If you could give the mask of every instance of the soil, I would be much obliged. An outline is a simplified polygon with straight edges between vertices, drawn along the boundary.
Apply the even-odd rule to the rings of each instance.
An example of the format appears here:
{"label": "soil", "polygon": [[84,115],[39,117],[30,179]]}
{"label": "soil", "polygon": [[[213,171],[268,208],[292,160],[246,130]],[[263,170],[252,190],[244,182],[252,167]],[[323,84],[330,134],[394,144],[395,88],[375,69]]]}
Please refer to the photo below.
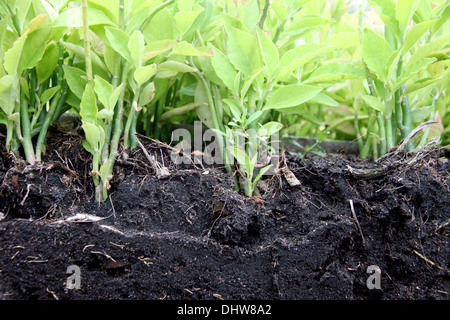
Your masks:
{"label": "soil", "polygon": [[[250,198],[235,191],[233,177],[222,168],[195,164],[174,165],[170,160],[170,148],[150,139],[141,138],[145,149],[170,171],[167,178],[157,177],[141,147],[119,154],[108,199],[99,205],[95,200],[93,183],[90,174],[91,156],[82,148],[82,136],[50,131],[45,161],[32,167],[4,149],[4,136],[0,135],[0,298],[24,300],[104,300],[108,299],[183,300],[245,299],[278,300],[340,299],[353,300],[448,300],[450,289],[449,273],[450,163],[435,150],[419,153],[393,153],[384,160],[383,164],[346,155],[313,156],[305,160],[286,152],[286,165],[299,181],[300,186],[292,187],[281,170],[260,182],[258,198]],[[68,267],[78,265],[81,275],[79,288],[70,288]],[[381,169],[383,174],[364,176],[355,175],[355,169]],[[378,266],[381,271],[379,286],[367,286],[377,283],[370,266]],[[98,221],[76,220],[72,217],[103,218]]]}

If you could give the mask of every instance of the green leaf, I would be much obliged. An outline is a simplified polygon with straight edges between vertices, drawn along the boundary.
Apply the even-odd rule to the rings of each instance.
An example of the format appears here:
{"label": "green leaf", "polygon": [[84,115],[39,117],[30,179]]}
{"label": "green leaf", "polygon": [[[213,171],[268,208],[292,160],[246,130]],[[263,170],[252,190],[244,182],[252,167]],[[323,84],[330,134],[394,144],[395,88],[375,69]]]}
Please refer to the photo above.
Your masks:
{"label": "green leaf", "polygon": [[317,87],[313,86],[296,84],[292,84],[290,85],[282,86],[274,91],[269,95],[268,100],[263,110],[275,109],[277,110],[297,106],[309,100],[314,98],[318,93],[322,91],[322,88]]}
{"label": "green leaf", "polygon": [[129,49],[128,48],[128,43],[130,39],[130,37],[123,31],[117,28],[113,27],[105,27],[106,36],[112,48],[123,57],[130,63],[133,64],[133,60]]}
{"label": "green leaf", "polygon": [[136,29],[130,37],[127,45],[131,56],[131,58],[135,66],[138,68],[142,66],[143,55],[144,53],[145,42],[143,34],[138,30],[137,31]]}
{"label": "green leaf", "polygon": [[393,52],[391,48],[385,39],[372,30],[365,28],[364,31],[363,45],[362,46],[363,57],[368,67],[376,73],[379,79],[385,82],[386,80],[388,63],[391,56]]}
{"label": "green leaf", "polygon": [[397,0],[396,5],[396,18],[399,24],[400,31],[401,31],[403,35],[405,35],[407,31],[410,22],[419,4],[419,0]]}
{"label": "green leaf", "polygon": [[354,65],[350,63],[331,62],[323,65],[315,70],[308,79],[302,83],[324,83],[341,82],[345,80],[352,79],[360,79],[365,77],[365,73],[363,69]]}
{"label": "green leaf", "polygon": [[177,43],[169,55],[195,56],[213,56],[212,52],[203,52],[196,48],[191,44],[186,41],[182,41],[178,43]]}
{"label": "green leaf", "polygon": [[56,93],[60,88],[60,86],[56,86],[51,88],[50,88],[44,91],[39,100],[40,100],[41,105],[43,105],[47,103]]}
{"label": "green leaf", "polygon": [[251,113],[250,117],[245,121],[244,127],[246,128],[252,123],[258,119],[260,118],[263,113],[262,111],[257,111],[252,113]]}
{"label": "green leaf", "polygon": [[326,94],[322,92],[319,93],[313,98],[309,100],[312,101],[316,102],[320,104],[331,106],[339,106],[339,103],[330,97]]}
{"label": "green leaf", "polygon": [[112,121],[114,113],[114,111],[112,110],[106,109],[102,109],[96,114],[96,118],[99,119],[104,119],[110,121]]}
{"label": "green leaf", "polygon": [[256,187],[258,182],[261,178],[272,166],[273,165],[270,165],[266,166],[261,169],[260,170],[258,174],[254,179],[252,183],[252,189],[254,190]]}
{"label": "green leaf", "polygon": [[[87,141],[92,148],[90,151],[95,155],[95,154],[100,152],[101,148],[102,137],[102,133],[103,129],[89,122],[84,122],[83,120],[82,127]],[[84,144],[85,148],[87,147]]]}
{"label": "green leaf", "polygon": [[140,30],[144,35],[146,42],[149,43],[160,40],[174,39],[173,21],[172,12],[167,8],[165,8],[160,11],[151,19],[150,23],[146,26],[144,30]]}
{"label": "green leaf", "polygon": [[133,75],[136,82],[140,85],[141,85],[149,80],[155,75],[158,70],[158,68],[156,64],[150,64],[152,65],[144,66],[140,67],[135,70]]}
{"label": "green leaf", "polygon": [[264,136],[269,137],[281,130],[283,127],[283,125],[281,123],[273,121],[271,121],[261,126],[260,131],[260,136]]}
{"label": "green leaf", "polygon": [[279,66],[279,71],[277,75],[277,79],[282,78],[291,72],[301,67],[305,64],[311,61],[320,54],[324,53],[333,49],[334,48],[330,46],[325,44],[303,44],[305,45],[300,45],[295,48],[288,51],[283,55],[280,61]]}
{"label": "green leaf", "polygon": [[14,75],[18,74],[19,64],[20,60],[28,33],[25,33],[16,40],[11,48],[5,52],[4,60],[3,65],[4,63],[4,67],[8,74],[13,75]]}
{"label": "green leaf", "polygon": [[264,71],[264,68],[260,68],[260,69],[255,70],[248,78],[244,83],[241,89],[240,95],[242,96],[240,97],[246,97],[244,96],[248,93],[247,92],[251,86],[255,81],[260,74]]}
{"label": "green leaf", "polygon": [[80,100],[82,99],[83,95],[86,85],[87,81],[87,77],[86,73],[82,70],[78,68],[66,65],[63,66],[63,67],[65,78],[70,89]]}
{"label": "green leaf", "polygon": [[186,33],[197,17],[204,9],[201,7],[197,6],[198,11],[191,11],[187,12],[181,11],[177,12],[173,17],[173,19],[176,23],[176,27],[180,37],[182,38],[185,33]]}
{"label": "green leaf", "polygon": [[258,28],[257,31],[257,37],[259,45],[261,57],[268,72],[268,78],[272,78],[279,64],[279,56],[278,49],[266,33]]}
{"label": "green leaf", "polygon": [[37,85],[41,84],[51,76],[57,65],[58,61],[58,49],[57,45],[54,41],[50,41],[47,45],[44,53],[41,60],[38,61],[36,65]]}
{"label": "green leaf", "polygon": [[155,86],[153,82],[152,82],[148,84],[142,89],[142,90],[139,96],[138,103],[138,108],[140,108],[152,101],[155,95]]}
{"label": "green leaf", "polygon": [[299,34],[300,33],[304,32],[305,29],[316,27],[320,25],[326,24],[334,22],[334,20],[315,15],[302,15],[293,20],[288,26],[285,31],[285,34],[290,36]]}
{"label": "green leaf", "polygon": [[15,102],[18,94],[17,89],[15,86],[16,78],[14,75],[5,75],[0,78],[0,107],[7,116],[11,116],[13,114],[15,106]]}
{"label": "green leaf", "polygon": [[413,123],[420,123],[428,119],[431,113],[434,109],[434,106],[425,106],[423,107],[414,109],[411,113],[412,113],[412,119]]}
{"label": "green leaf", "polygon": [[206,103],[206,105],[203,105],[195,109],[197,115],[200,120],[204,124],[209,128],[214,128],[214,125],[210,108],[208,102],[207,96],[205,90],[205,89],[200,80],[197,84],[197,85],[194,97],[194,102],[199,103]]}
{"label": "green leaf", "polygon": [[111,110],[113,110],[122,92],[126,86],[126,83],[124,82],[114,89],[110,97],[109,98],[109,105]]}
{"label": "green leaf", "polygon": [[[57,16],[53,23],[53,27],[64,26],[70,28],[83,28],[82,17],[82,10],[81,6],[79,7],[71,8],[66,10]],[[98,25],[115,25],[115,23],[101,10],[94,8],[88,7],[88,22],[89,26]]]}
{"label": "green leaf", "polygon": [[365,95],[362,97],[367,104],[374,109],[378,111],[383,112],[385,111],[385,107],[381,100],[377,97],[374,97],[369,95]]}
{"label": "green leaf", "polygon": [[446,47],[450,41],[450,34],[447,34],[430,41],[417,49],[411,56],[407,63],[407,67],[413,65],[417,63],[421,60],[429,55]]}
{"label": "green leaf", "polygon": [[237,147],[228,147],[227,149],[230,151],[237,161],[244,169],[247,176],[247,178],[251,178],[253,174],[253,170],[252,163],[246,152]]}
{"label": "green leaf", "polygon": [[160,118],[161,121],[165,121],[177,116],[183,115],[190,112],[195,109],[201,106],[208,106],[206,105],[208,104],[204,103],[193,102],[180,107],[177,107],[162,114]]}
{"label": "green leaf", "polygon": [[[95,95],[91,85],[87,84],[85,87],[80,106],[80,114],[82,118],[83,123],[97,124],[96,123],[96,116],[98,112]],[[93,144],[92,145],[95,147]]]}
{"label": "green leaf", "polygon": [[[60,41],[60,44],[65,47],[68,51],[81,58],[84,60],[85,58],[85,54],[84,47],[71,43],[63,41]],[[95,52],[96,51],[90,50],[92,64],[97,66],[101,68],[102,69],[107,70],[106,66],[105,65]]]}
{"label": "green leaf", "polygon": [[429,30],[430,30],[437,20],[432,20],[430,21],[425,21],[417,24],[412,27],[407,33],[405,37],[405,46],[403,50],[403,54],[410,50],[419,39]]}
{"label": "green leaf", "polygon": [[165,71],[184,72],[195,72],[198,70],[197,69],[180,62],[176,61],[166,61],[158,65],[158,71]]}
{"label": "green leaf", "polygon": [[144,49],[143,59],[143,63],[144,63],[153,58],[159,55],[168,51],[176,46],[178,42],[175,40],[169,39],[165,39],[167,40],[161,40],[150,42]]}
{"label": "green leaf", "polygon": [[230,91],[234,93],[235,92],[234,87],[234,80],[236,76],[237,72],[235,68],[228,58],[218,49],[212,45],[213,49],[213,57],[211,58],[211,62],[215,72],[217,75],[223,82]]}
{"label": "green leaf", "polygon": [[94,79],[94,89],[99,101],[103,104],[104,108],[112,110],[114,106],[110,106],[110,100],[109,100],[111,96],[113,91],[113,87],[109,82],[105,80],[101,77],[95,74]]}
{"label": "green leaf", "polygon": [[228,50],[228,57],[233,65],[245,75],[243,76],[249,76],[253,71],[262,67],[261,59],[258,48],[258,41],[254,36],[247,32],[234,28],[232,28],[227,40]]}

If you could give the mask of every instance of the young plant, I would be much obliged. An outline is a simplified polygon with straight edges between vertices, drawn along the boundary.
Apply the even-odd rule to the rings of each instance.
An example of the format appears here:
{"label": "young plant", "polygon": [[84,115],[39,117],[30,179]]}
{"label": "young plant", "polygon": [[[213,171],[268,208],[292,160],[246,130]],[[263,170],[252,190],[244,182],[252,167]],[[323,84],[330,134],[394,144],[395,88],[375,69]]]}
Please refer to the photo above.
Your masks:
{"label": "young plant", "polygon": [[[12,2],[2,2],[2,7],[8,13],[0,23],[0,60],[1,64],[0,73],[0,109],[0,121],[6,125],[7,129],[6,148],[19,153],[19,147],[23,148],[25,158],[30,165],[41,160],[43,151],[45,147],[46,134],[50,124],[58,119],[64,106],[67,92],[62,65],[66,54],[57,43],[65,30],[53,28],[51,21],[47,13],[41,11],[40,7],[31,6],[24,8],[20,7],[20,1]],[[38,135],[35,148],[32,139],[35,135]]]}
{"label": "young plant", "polygon": [[[436,110],[434,101],[428,108],[429,98],[418,99],[423,89],[432,94],[434,100],[438,100],[442,93],[440,85],[443,79],[447,77],[450,71],[443,68],[436,70],[432,75],[427,69],[446,56],[442,56],[442,52],[449,43],[450,38],[448,34],[439,35],[439,31],[446,22],[450,14],[449,7],[444,2],[433,9],[428,1],[402,0],[390,1],[373,1],[373,6],[377,11],[384,24],[384,36],[369,28],[362,30],[360,17],[360,28],[362,43],[361,49],[366,72],[368,93],[362,97],[365,103],[370,107],[365,144],[360,155],[365,158],[371,151],[374,158],[385,153],[408,135],[421,120],[434,119]],[[411,139],[406,149],[411,150],[415,147]]]}

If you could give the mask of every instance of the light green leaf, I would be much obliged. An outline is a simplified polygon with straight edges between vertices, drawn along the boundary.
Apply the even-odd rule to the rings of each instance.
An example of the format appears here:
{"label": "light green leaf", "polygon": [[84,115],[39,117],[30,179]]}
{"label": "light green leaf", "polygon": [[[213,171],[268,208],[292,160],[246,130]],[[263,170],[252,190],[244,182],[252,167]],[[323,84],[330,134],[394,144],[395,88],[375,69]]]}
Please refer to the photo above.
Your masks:
{"label": "light green leaf", "polygon": [[314,98],[318,93],[322,91],[322,88],[317,87],[313,86],[296,84],[289,85],[283,86],[277,89],[270,94],[267,102],[263,109],[263,110],[288,108],[292,107],[297,106],[309,100]]}
{"label": "light green leaf", "polygon": [[234,87],[234,80],[236,76],[237,72],[235,68],[230,61],[220,50],[213,46],[213,50],[214,54],[211,60],[212,65],[217,75],[223,82],[231,92],[235,92]]}
{"label": "light green leaf", "polygon": [[3,60],[4,67],[8,74],[12,75],[16,75],[18,73],[19,65],[20,60],[28,33],[25,33],[16,40],[11,48],[5,52],[4,61]]}
{"label": "light green leaf", "polygon": [[168,51],[176,46],[178,42],[175,40],[169,39],[165,39],[167,40],[160,40],[151,42],[145,47],[143,57],[143,63],[144,63],[156,56],[160,54],[164,53]]}
{"label": "light green leaf", "polygon": [[145,29],[141,31],[144,35],[146,43],[150,43],[154,41],[171,39],[170,40],[174,39],[173,21],[172,13],[168,8],[164,8],[153,17],[150,22],[145,28]]}
{"label": "light green leaf", "polygon": [[279,71],[277,75],[277,79],[282,78],[291,72],[301,67],[305,64],[311,61],[320,54],[324,53],[333,49],[334,48],[330,46],[325,44],[303,44],[305,45],[300,45],[295,48],[288,51],[283,55],[280,61],[279,67]]}
{"label": "light green leaf", "polygon": [[47,103],[56,93],[60,88],[59,84],[58,86],[53,87],[48,89],[44,91],[39,100],[40,100],[41,105],[43,105]]}
{"label": "light green leaf", "polygon": [[411,113],[412,113],[412,119],[413,123],[420,123],[428,119],[431,113],[434,109],[434,106],[425,106],[423,107],[414,109]]}
{"label": "light green leaf", "polygon": [[305,29],[316,27],[320,25],[326,24],[335,22],[334,21],[334,20],[315,15],[302,15],[293,20],[288,26],[285,31],[285,34],[290,36],[299,34],[300,33],[304,32]]}
{"label": "light green leaf", "polygon": [[362,46],[363,57],[368,67],[375,72],[380,80],[386,81],[387,72],[387,68],[389,60],[393,52],[391,48],[385,39],[372,30],[365,28],[364,31],[363,45]]}
{"label": "light green leaf", "polygon": [[260,131],[260,136],[270,137],[271,136],[279,131],[283,128],[283,125],[281,123],[273,121],[271,121],[261,126]]}
{"label": "light green leaf", "polygon": [[198,70],[197,69],[180,62],[176,61],[166,61],[158,65],[158,71],[165,71],[184,72],[195,72]]}
{"label": "light green leaf", "polygon": [[396,19],[398,20],[399,24],[400,31],[402,32],[403,36],[406,34],[409,24],[419,4],[419,0],[397,0],[396,5]]}
{"label": "light green leaf", "polygon": [[138,84],[138,85],[142,85],[143,84],[149,80],[155,75],[158,70],[158,68],[156,64],[150,64],[152,65],[144,66],[140,67],[135,70],[133,75],[135,80]]}
{"label": "light green leaf", "polygon": [[258,48],[258,41],[254,36],[247,32],[234,28],[232,28],[230,34],[228,34],[228,39],[227,43],[228,47],[228,57],[233,65],[245,75],[243,76],[249,76],[254,70],[262,67],[261,59]]}
{"label": "light green leaf", "polygon": [[337,82],[341,82],[345,80],[352,79],[360,79],[365,77],[365,73],[363,69],[354,65],[350,63],[344,63],[332,62],[323,65],[315,70],[308,79],[302,83],[323,83],[330,82],[328,83]]}
{"label": "light green leaf", "polygon": [[114,113],[114,111],[112,110],[106,109],[102,109],[96,114],[96,118],[99,119],[104,119],[110,121],[112,121]]}
{"label": "light green leaf", "polygon": [[142,90],[139,96],[138,103],[138,108],[140,108],[152,101],[155,95],[155,86],[153,82],[152,82],[148,84],[142,89]]}
{"label": "light green leaf", "polygon": [[144,52],[145,42],[143,34],[138,30],[135,30],[131,36],[130,36],[127,47],[128,47],[131,57],[132,60],[135,66],[138,68],[142,66],[143,54]]}
{"label": "light green leaf", "polygon": [[[81,6],[77,7],[68,9],[63,12],[54,20],[53,25],[55,27],[63,26],[71,28],[79,28],[83,27],[82,18]],[[115,25],[115,23],[101,10],[94,8],[88,7],[88,22],[89,26],[96,25]]]}
{"label": "light green leaf", "polygon": [[[60,41],[60,44],[64,46],[68,51],[79,57],[83,59],[85,59],[85,54],[84,47],[71,43],[63,41]],[[90,50],[92,64],[97,66],[101,68],[102,69],[107,70],[106,66],[105,65],[95,52],[96,51]]]}
{"label": "light green leaf", "polygon": [[129,63],[133,64],[133,60],[129,49],[127,45],[129,41],[130,37],[123,31],[117,28],[113,27],[105,27],[106,36],[112,48],[128,61]]}
{"label": "light green leaf", "polygon": [[251,113],[250,117],[245,121],[244,127],[247,128],[248,126],[259,118],[260,118],[263,113],[262,111],[257,111],[252,113]]}
{"label": "light green leaf", "polygon": [[407,63],[407,67],[415,64],[419,62],[424,58],[433,53],[437,51],[442,50],[446,45],[447,47],[450,40],[450,34],[447,34],[430,41],[417,49],[411,56]]}
{"label": "light green leaf", "polygon": [[41,60],[38,61],[36,65],[36,73],[38,81],[37,82],[38,85],[42,83],[50,77],[55,69],[57,65],[58,61],[58,49],[57,45],[54,41],[50,41],[47,45],[44,53]]}
{"label": "light green leaf", "polygon": [[176,27],[179,34],[181,38],[182,38],[185,33],[186,33],[197,17],[204,9],[201,7],[198,6],[196,7],[199,10],[186,12],[184,11],[180,11],[176,13],[173,17],[173,19],[176,23]]}
{"label": "light green leaf", "polygon": [[100,102],[103,104],[104,108],[109,109],[111,110],[114,106],[110,105],[109,100],[111,96],[113,91],[113,87],[109,82],[105,80],[101,77],[95,74],[94,79],[94,89],[97,96]]}
{"label": "light green leaf", "polygon": [[259,45],[261,57],[268,72],[268,78],[270,78],[274,75],[275,71],[279,64],[279,56],[278,49],[266,33],[258,28],[257,31],[257,37]]}
{"label": "light green leaf", "polygon": [[82,127],[87,141],[92,148],[91,150],[94,155],[100,151],[101,147],[100,148],[101,138],[101,127],[96,126],[96,125],[89,122],[84,122],[83,120]]}
{"label": "light green leaf", "polygon": [[316,102],[320,104],[331,106],[339,106],[339,103],[335,100],[330,97],[326,94],[322,92],[319,93],[313,98],[309,100],[312,101]]}
{"label": "light green leaf", "polygon": [[272,166],[273,165],[270,165],[266,166],[261,169],[260,170],[258,174],[254,179],[252,183],[252,189],[254,190],[256,187],[258,182],[261,178]]}
{"label": "light green leaf", "polygon": [[[96,116],[98,112],[95,95],[91,85],[87,84],[85,87],[80,106],[80,114],[82,118],[83,123],[97,124],[96,123]],[[93,147],[96,147],[93,145],[92,143]]]}
{"label": "light green leaf", "polygon": [[169,55],[195,56],[211,56],[213,55],[211,49],[207,52],[201,51],[200,50],[196,48],[191,44],[186,41],[182,41],[178,43],[177,43]]}
{"label": "light green leaf", "polygon": [[177,107],[162,114],[160,118],[161,121],[165,121],[177,116],[183,115],[190,112],[195,109],[201,106],[207,106],[207,103],[203,103],[193,102],[180,107]]}
{"label": "light green leaf", "polygon": [[412,27],[407,33],[405,37],[405,46],[403,50],[403,54],[410,50],[423,35],[429,30],[430,30],[437,20],[431,20],[429,21],[425,21],[417,24]]}
{"label": "light green leaf", "polygon": [[126,83],[124,82],[114,89],[109,99],[109,105],[111,110],[113,110],[122,92],[126,86]]}
{"label": "light green leaf", "polygon": [[15,106],[15,101],[17,97],[18,92],[15,86],[16,78],[14,75],[5,75],[0,78],[0,107],[7,116],[11,116],[13,114]]}
{"label": "light green leaf", "polygon": [[375,97],[368,95],[364,95],[363,98],[364,100],[369,106],[378,111],[383,112],[385,111],[385,107],[381,100],[377,97]]}
{"label": "light green leaf", "polygon": [[63,67],[65,78],[70,89],[81,101],[86,85],[87,81],[87,77],[86,73],[82,70],[78,68],[66,65],[63,66]]}
{"label": "light green leaf", "polygon": [[204,86],[201,84],[200,80],[197,84],[197,85],[194,97],[194,102],[199,103],[205,103],[208,105],[203,105],[195,109],[196,113],[200,120],[204,124],[209,128],[214,128],[214,125],[211,112],[209,106],[207,97]]}
{"label": "light green leaf", "polygon": [[244,83],[243,85],[240,93],[241,97],[246,97],[244,96],[248,93],[247,92],[251,86],[255,81],[260,74],[264,71],[264,68],[260,68],[260,69],[255,70],[248,78]]}

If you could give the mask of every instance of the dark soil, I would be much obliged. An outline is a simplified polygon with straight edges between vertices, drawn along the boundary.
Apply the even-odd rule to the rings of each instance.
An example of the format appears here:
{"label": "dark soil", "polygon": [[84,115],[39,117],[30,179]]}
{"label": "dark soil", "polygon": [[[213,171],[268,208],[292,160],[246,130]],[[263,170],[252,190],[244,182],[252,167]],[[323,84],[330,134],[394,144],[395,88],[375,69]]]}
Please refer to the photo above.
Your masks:
{"label": "dark soil", "polygon": [[[26,300],[49,299],[166,299],[171,300],[190,299],[349,299],[353,300],[378,299],[448,299],[450,290],[449,258],[450,254],[449,235],[450,204],[449,161],[433,151],[419,154],[398,154],[389,158],[385,174],[375,177],[355,177],[349,168],[380,168],[380,164],[347,156],[333,155],[303,159],[287,154],[287,165],[301,183],[301,188],[292,188],[281,173],[264,180],[259,186],[260,198],[249,198],[234,191],[232,177],[222,169],[197,165],[176,166],[170,162],[169,149],[150,139],[141,139],[146,149],[170,170],[170,177],[159,180],[140,147],[121,155],[117,161],[109,199],[99,205],[95,202],[92,179],[89,174],[91,156],[82,148],[80,136],[51,132],[45,161],[31,168],[20,158],[4,151],[4,137],[0,136],[0,294],[0,298]],[[66,271],[73,264],[81,269],[81,288],[68,289]],[[368,289],[367,282],[371,274],[367,272],[371,264],[381,268],[381,288]],[[70,221],[70,217],[82,213],[106,218],[97,222]]]}

